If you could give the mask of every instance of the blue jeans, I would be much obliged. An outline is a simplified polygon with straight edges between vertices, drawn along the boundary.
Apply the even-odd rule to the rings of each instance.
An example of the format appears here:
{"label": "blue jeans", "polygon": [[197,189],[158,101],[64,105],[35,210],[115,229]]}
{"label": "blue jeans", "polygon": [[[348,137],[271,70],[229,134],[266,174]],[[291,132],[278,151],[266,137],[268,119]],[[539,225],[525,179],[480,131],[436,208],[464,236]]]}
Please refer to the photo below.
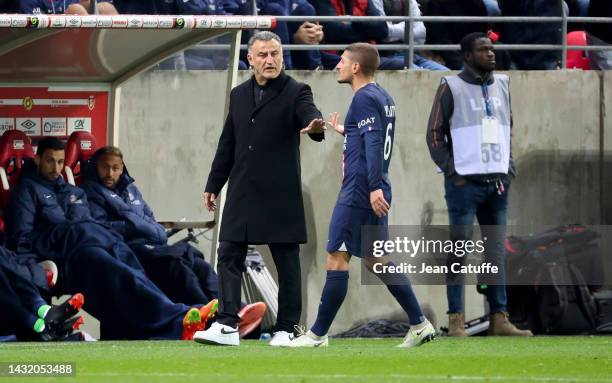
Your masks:
{"label": "blue jeans", "polygon": [[[484,242],[485,260],[499,267],[499,272],[493,283],[487,286],[487,299],[489,303],[491,313],[506,311],[507,300],[505,282],[505,231],[509,184],[504,183],[504,192],[499,194],[495,183],[476,183],[468,181],[464,184],[459,186],[454,184],[450,179],[445,178],[445,197],[448,209],[451,240],[467,240],[472,238],[474,219],[476,217],[480,226]],[[464,311],[464,279],[462,274],[447,273],[447,295],[449,307],[449,313],[460,313]],[[450,254],[448,258],[448,267],[452,263],[465,263],[465,257],[460,257]]]}
{"label": "blue jeans", "polygon": [[590,0],[578,0],[578,4],[579,12],[578,16],[581,17],[587,17],[588,15],[588,9],[590,4]]}
{"label": "blue jeans", "polygon": [[483,2],[486,8],[488,16],[501,16],[501,11],[498,4],[498,0],[483,0]]}
{"label": "blue jeans", "polygon": [[450,71],[450,69],[443,65],[438,63],[435,61],[427,59],[415,53],[413,61],[413,64],[421,69],[439,71]]}

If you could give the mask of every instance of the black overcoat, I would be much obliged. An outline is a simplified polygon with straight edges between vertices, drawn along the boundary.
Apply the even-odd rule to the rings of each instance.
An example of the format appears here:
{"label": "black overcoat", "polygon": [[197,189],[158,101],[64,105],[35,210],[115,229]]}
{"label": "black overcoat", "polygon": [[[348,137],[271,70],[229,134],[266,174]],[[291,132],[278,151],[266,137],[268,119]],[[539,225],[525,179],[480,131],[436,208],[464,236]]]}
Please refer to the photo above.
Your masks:
{"label": "black overcoat", "polygon": [[[256,108],[254,94],[254,76],[231,91],[229,112],[223,128],[206,186],[205,191],[219,195],[224,184],[229,180],[219,236],[220,241],[248,242],[254,244],[277,243],[306,243],[307,237],[301,183],[300,154],[300,130],[304,128],[315,118],[323,118],[314,104],[310,86],[298,82],[283,72],[276,79],[269,81],[262,100]],[[321,141],[325,136],[321,133],[309,135],[314,141]]]}

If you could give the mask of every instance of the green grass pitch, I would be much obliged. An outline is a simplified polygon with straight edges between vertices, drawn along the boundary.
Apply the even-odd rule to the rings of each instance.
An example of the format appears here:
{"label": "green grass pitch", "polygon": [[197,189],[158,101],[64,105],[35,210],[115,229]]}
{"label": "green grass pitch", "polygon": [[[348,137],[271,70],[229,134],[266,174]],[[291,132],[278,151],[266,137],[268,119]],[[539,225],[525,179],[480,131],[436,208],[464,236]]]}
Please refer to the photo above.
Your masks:
{"label": "green grass pitch", "polygon": [[73,362],[76,366],[76,377],[59,378],[55,377],[15,378],[0,375],[1,382],[127,382],[272,382],[447,382],[568,382],[585,383],[612,382],[612,337],[537,337],[528,339],[475,337],[466,339],[440,338],[419,348],[411,349],[394,348],[400,339],[357,339],[345,340],[331,339],[329,348],[307,349],[290,349],[272,348],[262,341],[243,341],[240,347],[217,347],[201,345],[194,342],[153,341],[76,343],[24,343],[0,344],[0,362],[34,361],[39,362]]}

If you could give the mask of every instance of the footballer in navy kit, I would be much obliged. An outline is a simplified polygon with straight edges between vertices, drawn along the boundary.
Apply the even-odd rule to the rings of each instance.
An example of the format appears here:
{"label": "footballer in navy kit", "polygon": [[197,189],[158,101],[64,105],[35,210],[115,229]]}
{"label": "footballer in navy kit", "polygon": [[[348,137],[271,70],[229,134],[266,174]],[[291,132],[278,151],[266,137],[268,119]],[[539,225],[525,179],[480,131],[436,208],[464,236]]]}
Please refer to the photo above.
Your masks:
{"label": "footballer in navy kit", "polygon": [[[356,92],[345,120],[344,129],[343,182],[330,224],[327,251],[331,253],[338,250],[347,251],[351,255],[361,257],[361,225],[386,225],[389,206],[391,202],[391,186],[388,175],[390,159],[391,157],[395,124],[395,107],[393,99],[381,86],[375,83],[368,83]],[[370,196],[371,192],[376,192],[377,212],[371,203]],[[333,119],[338,120],[335,113]]]}
{"label": "footballer in navy kit", "polygon": [[[338,73],[338,82],[351,85],[354,95],[344,125],[338,124],[338,113],[333,113],[329,123],[336,131],[344,136],[343,175],[342,185],[330,222],[327,249],[327,275],[316,320],[310,330],[292,341],[288,347],[316,347],[328,345],[327,333],[346,295],[348,288],[348,272],[350,257],[356,256],[362,259],[367,269],[371,271],[376,262],[392,266],[392,262],[375,257],[366,249],[361,248],[362,226],[376,226],[386,235],[391,198],[391,184],[388,176],[395,128],[395,104],[392,98],[373,78],[380,61],[377,49],[368,43],[354,43],[346,48],[336,69]],[[424,316],[408,279],[402,274],[392,276],[376,274],[408,315],[411,327],[400,347],[416,347],[435,338],[435,329]]]}

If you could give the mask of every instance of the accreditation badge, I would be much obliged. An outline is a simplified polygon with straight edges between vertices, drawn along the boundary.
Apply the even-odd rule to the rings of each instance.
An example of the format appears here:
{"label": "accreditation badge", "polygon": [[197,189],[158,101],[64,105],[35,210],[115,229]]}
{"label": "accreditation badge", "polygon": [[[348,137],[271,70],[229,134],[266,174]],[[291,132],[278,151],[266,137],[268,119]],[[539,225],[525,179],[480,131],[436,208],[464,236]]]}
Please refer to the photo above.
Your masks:
{"label": "accreditation badge", "polygon": [[499,135],[499,124],[498,120],[494,117],[490,116],[487,116],[482,119],[482,130],[481,128],[482,136],[482,143],[491,144],[500,144]]}

